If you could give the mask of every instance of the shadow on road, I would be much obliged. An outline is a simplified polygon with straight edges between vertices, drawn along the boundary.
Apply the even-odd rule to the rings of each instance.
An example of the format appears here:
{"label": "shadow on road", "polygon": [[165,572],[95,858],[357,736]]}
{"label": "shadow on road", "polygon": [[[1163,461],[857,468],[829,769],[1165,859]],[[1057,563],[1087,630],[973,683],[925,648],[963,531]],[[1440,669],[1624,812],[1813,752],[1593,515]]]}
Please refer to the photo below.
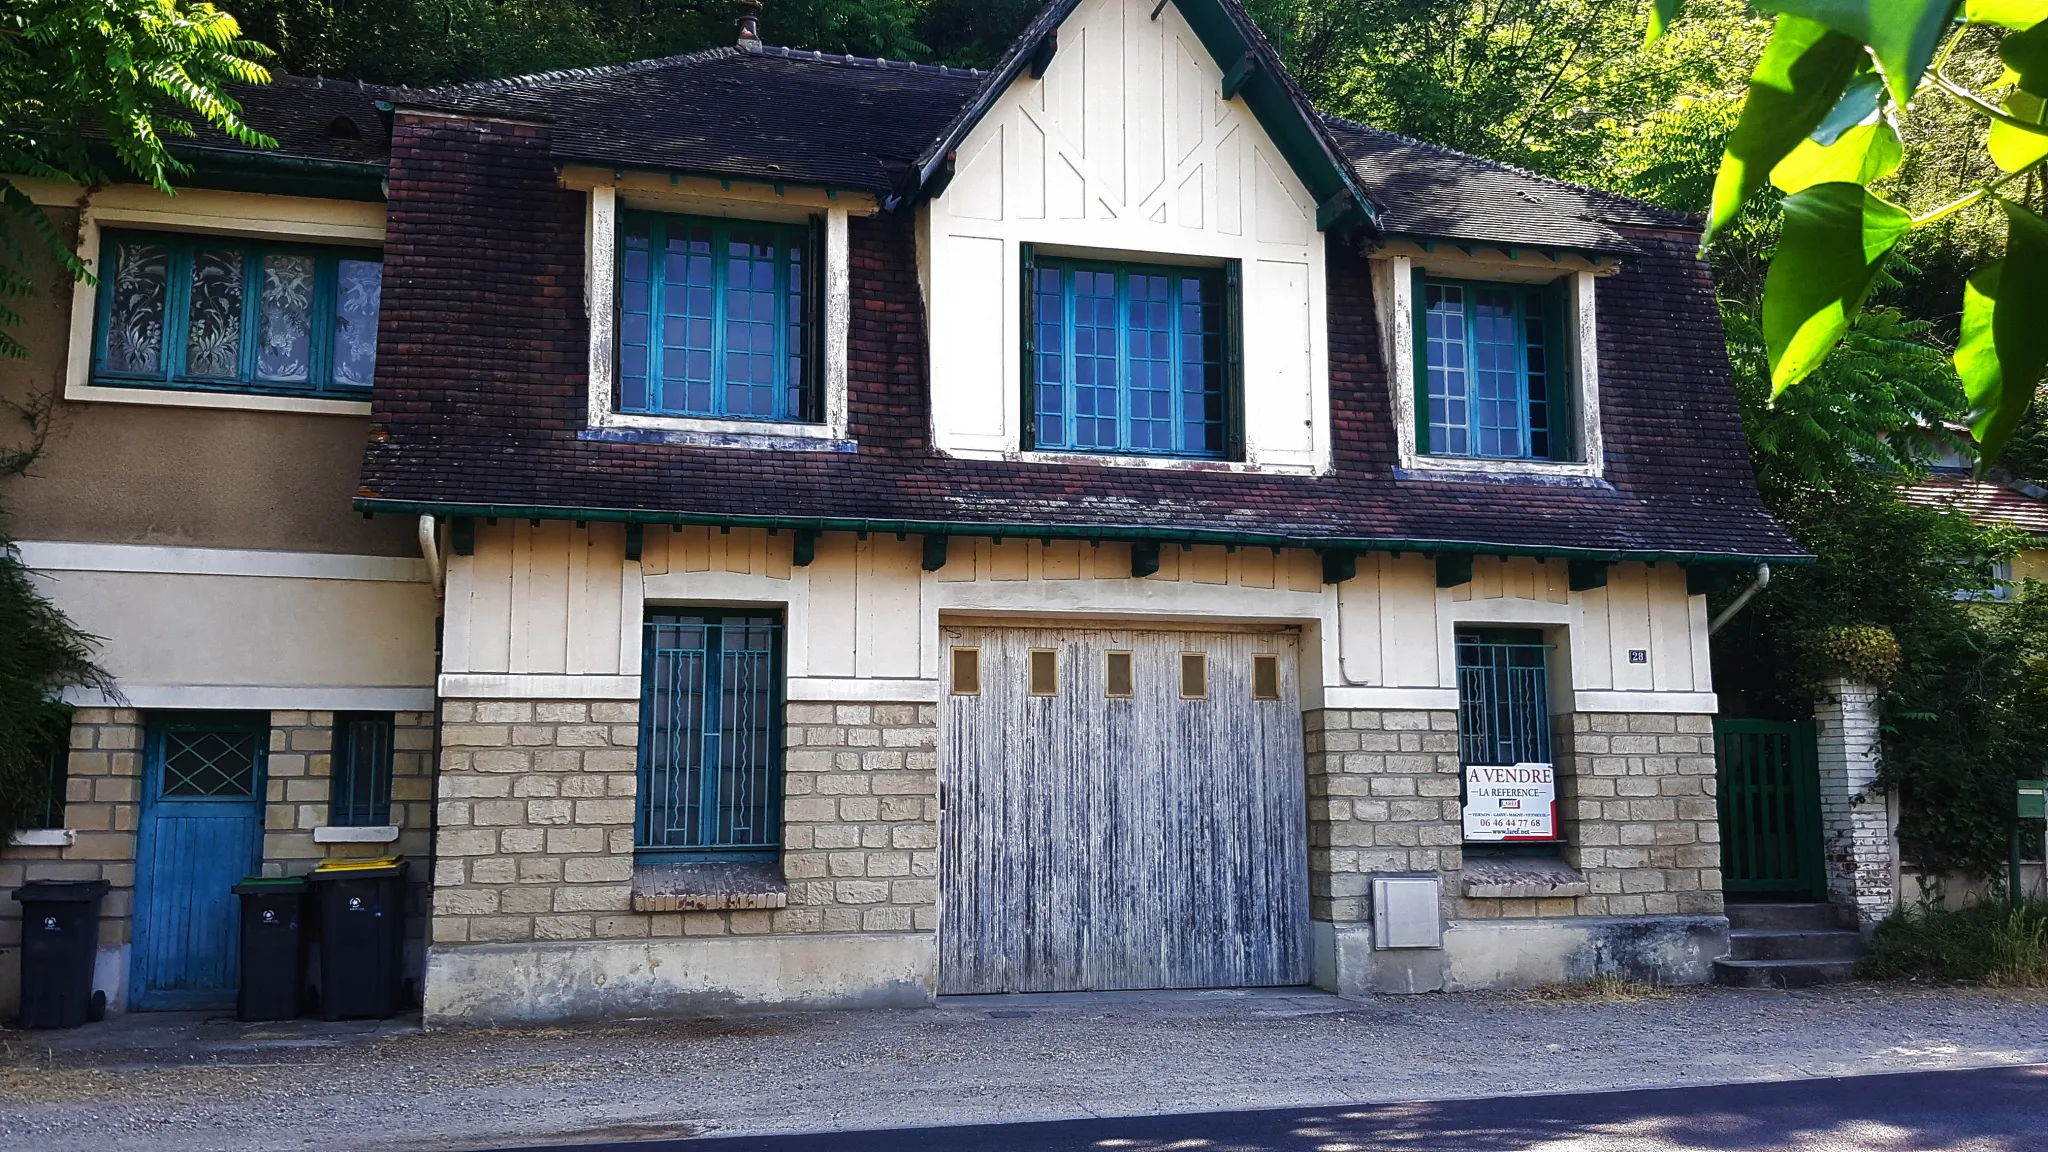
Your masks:
{"label": "shadow on road", "polygon": [[2048,1148],[2048,1067],[2036,1066],[1692,1088],[1316,1109],[1291,1109],[847,1133],[571,1144],[581,1152],[683,1152],[939,1152],[1462,1152],[1778,1152],[2038,1152]]}

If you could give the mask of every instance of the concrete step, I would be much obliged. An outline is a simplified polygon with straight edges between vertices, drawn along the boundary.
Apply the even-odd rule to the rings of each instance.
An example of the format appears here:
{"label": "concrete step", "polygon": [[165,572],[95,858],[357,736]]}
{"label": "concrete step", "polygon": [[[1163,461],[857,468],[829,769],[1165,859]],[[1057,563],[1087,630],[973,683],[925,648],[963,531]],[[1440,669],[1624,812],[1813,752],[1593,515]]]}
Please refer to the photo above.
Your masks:
{"label": "concrete step", "polygon": [[1757,988],[1800,988],[1823,984],[1845,982],[1854,979],[1855,960],[1846,959],[1810,960],[1724,960],[1715,961],[1715,982],[1725,986]]}
{"label": "concrete step", "polygon": [[1865,952],[1865,940],[1860,932],[1840,930],[1821,931],[1736,929],[1729,933],[1730,960],[1856,960]]}
{"label": "concrete step", "polygon": [[1824,931],[1847,927],[1837,921],[1837,912],[1833,905],[1825,903],[1757,903],[1732,901],[1724,905],[1732,930]]}

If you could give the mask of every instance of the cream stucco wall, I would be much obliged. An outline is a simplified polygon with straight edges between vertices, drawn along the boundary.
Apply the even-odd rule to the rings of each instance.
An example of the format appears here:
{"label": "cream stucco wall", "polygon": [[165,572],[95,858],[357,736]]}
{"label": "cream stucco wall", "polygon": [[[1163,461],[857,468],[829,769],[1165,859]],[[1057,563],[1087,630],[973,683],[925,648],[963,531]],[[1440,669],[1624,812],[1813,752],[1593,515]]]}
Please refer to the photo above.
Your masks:
{"label": "cream stucco wall", "polygon": [[[1323,239],[1315,227],[1315,203],[1242,101],[1221,99],[1222,73],[1173,5],[1154,14],[1152,0],[1085,0],[1060,28],[1059,50],[1041,81],[1022,74],[959,147],[955,179],[922,216],[923,275],[930,320],[934,438],[940,450],[972,458],[1012,455],[1021,449],[1021,243],[1035,243],[1043,253],[1200,264],[1239,260],[1243,273],[1246,466],[1308,472],[1328,466],[1329,428]],[[1168,466],[1157,460],[1131,459],[1130,465]]]}
{"label": "cream stucco wall", "polygon": [[[125,706],[147,709],[427,710],[433,706],[435,622],[439,607],[423,561],[386,557],[22,540],[20,549],[41,590],[83,630],[100,638],[99,661],[113,675]],[[74,703],[104,704],[97,692],[73,691]]]}
{"label": "cream stucco wall", "polygon": [[1533,627],[1561,645],[1552,704],[1556,711],[1711,713],[1715,708],[1707,656],[1705,598],[1688,595],[1680,565],[1614,565],[1606,588],[1571,592],[1565,562],[1477,557],[1471,584],[1440,590],[1429,557],[1375,553],[1360,557],[1357,576],[1341,585],[1324,585],[1318,556],[1305,550],[1164,547],[1157,575],[1132,579],[1128,544],[954,538],[943,569],[923,572],[920,539],[829,533],[819,539],[810,566],[791,564],[793,536],[757,530],[647,528],[640,563],[625,561],[623,527],[510,522],[478,526],[475,555],[449,559],[443,695],[456,697],[629,699],[639,696],[639,625],[649,604],[757,605],[786,612],[789,700],[896,701],[937,699],[945,621],[965,619],[1110,619],[1184,627],[1191,623],[1302,628],[1304,707],[1455,709],[1455,633],[1461,625]]}

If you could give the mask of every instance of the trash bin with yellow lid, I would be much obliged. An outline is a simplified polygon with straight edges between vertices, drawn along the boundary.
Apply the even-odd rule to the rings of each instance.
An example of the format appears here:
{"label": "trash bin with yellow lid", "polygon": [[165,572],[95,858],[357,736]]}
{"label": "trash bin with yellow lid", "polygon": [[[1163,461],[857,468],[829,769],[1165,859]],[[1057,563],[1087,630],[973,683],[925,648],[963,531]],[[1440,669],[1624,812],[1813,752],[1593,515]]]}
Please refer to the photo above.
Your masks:
{"label": "trash bin with yellow lid", "polygon": [[318,917],[320,967],[320,1014],[329,1020],[388,1018],[403,1008],[402,957],[406,864],[401,856],[366,860],[328,860],[314,869],[309,878],[313,884]]}

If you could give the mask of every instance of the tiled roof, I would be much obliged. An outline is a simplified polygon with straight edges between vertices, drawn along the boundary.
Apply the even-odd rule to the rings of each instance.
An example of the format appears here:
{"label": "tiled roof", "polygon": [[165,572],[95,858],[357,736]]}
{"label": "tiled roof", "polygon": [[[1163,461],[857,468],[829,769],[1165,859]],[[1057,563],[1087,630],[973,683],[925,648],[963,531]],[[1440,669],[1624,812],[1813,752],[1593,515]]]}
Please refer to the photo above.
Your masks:
{"label": "tiled roof", "polygon": [[1606,476],[1598,485],[1448,482],[1402,478],[1395,468],[1395,438],[1366,261],[1338,243],[1330,246],[1332,472],[1319,477],[954,459],[932,448],[927,343],[911,222],[900,214],[855,218],[850,229],[853,298],[848,403],[855,452],[799,452],[618,442],[586,435],[588,326],[580,309],[560,307],[583,291],[583,206],[555,177],[548,125],[408,121],[393,151],[391,223],[372,438],[363,468],[364,507],[533,515],[525,510],[803,524],[807,521],[938,524],[956,532],[1020,525],[1100,534],[1218,534],[1359,546],[1431,542],[1476,550],[1786,560],[1803,552],[1771,519],[1758,496],[1733,392],[1709,272],[1695,255],[1696,235],[1636,229],[1624,237],[1639,250],[1622,274],[1599,281],[1600,359]]}
{"label": "tiled roof", "polygon": [[1697,218],[1338,118],[1325,118],[1367,189],[1382,208],[1381,227],[1391,235],[1470,240],[1498,244],[1627,252],[1634,248],[1616,227],[1698,228]]}
{"label": "tiled roof", "polygon": [[[386,118],[377,105],[395,90],[356,82],[307,78],[279,74],[267,85],[230,85],[229,92],[242,106],[244,120],[257,130],[276,139],[279,148],[266,154],[309,159],[382,164],[388,159],[390,139]],[[211,128],[200,128],[185,147],[217,151],[249,151]]]}
{"label": "tiled roof", "polygon": [[2030,485],[2019,487],[1973,480],[1967,477],[1936,476],[1900,489],[1900,498],[1908,504],[1961,511],[1980,524],[2009,524],[2031,535],[2048,538],[2048,494]]}
{"label": "tiled roof", "polygon": [[767,47],[744,49],[732,47],[668,58],[405,93],[394,98],[402,106],[536,119],[552,124],[553,156],[558,159],[891,192],[917,156],[982,84],[981,72]]}

